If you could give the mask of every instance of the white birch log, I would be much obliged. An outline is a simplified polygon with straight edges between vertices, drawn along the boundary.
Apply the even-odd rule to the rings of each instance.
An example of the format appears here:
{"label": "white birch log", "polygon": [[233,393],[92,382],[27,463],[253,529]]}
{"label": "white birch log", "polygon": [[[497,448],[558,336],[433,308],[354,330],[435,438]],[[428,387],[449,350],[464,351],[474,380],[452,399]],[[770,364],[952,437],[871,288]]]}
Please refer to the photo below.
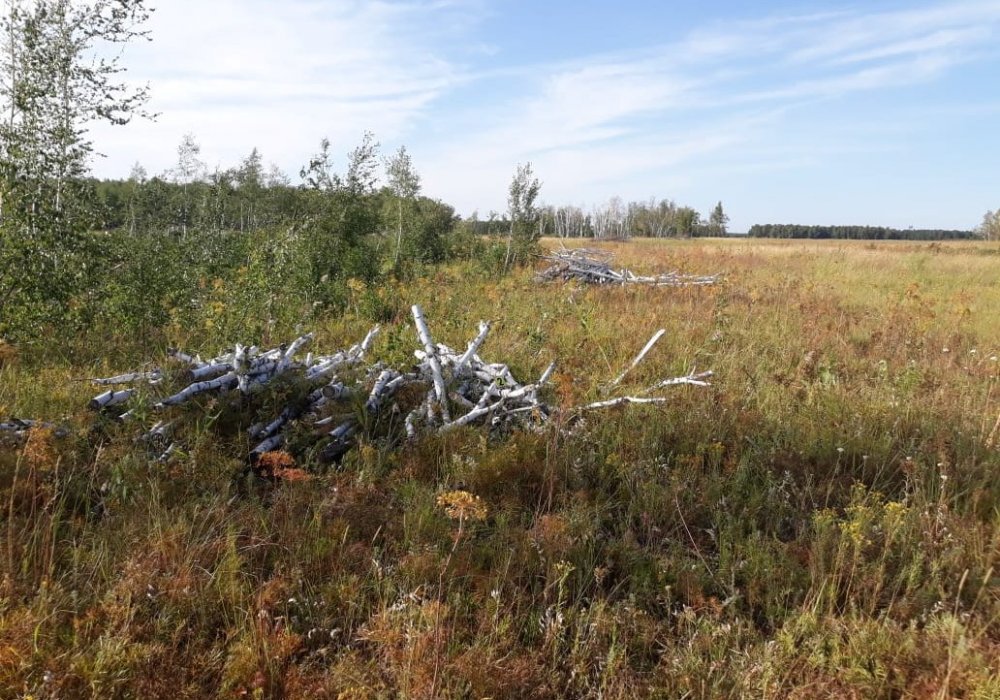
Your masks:
{"label": "white birch log", "polygon": [[232,368],[237,378],[237,385],[240,392],[244,394],[249,393],[249,384],[250,380],[247,374],[249,363],[249,359],[247,355],[247,349],[242,344],[236,343],[232,361]]}
{"label": "white birch log", "polygon": [[354,392],[341,381],[335,381],[322,387],[320,390],[323,396],[329,400],[339,400],[349,398]]}
{"label": "white birch log", "polygon": [[221,361],[203,364],[192,369],[188,375],[192,381],[197,381],[218,376],[234,370],[232,363],[228,361]]}
{"label": "white birch log", "polygon": [[384,370],[379,376],[374,385],[365,404],[365,410],[369,413],[374,413],[379,407],[382,401],[387,393],[386,389],[389,384],[401,375],[393,370]]}
{"label": "white birch log", "polygon": [[279,366],[280,360],[274,359],[267,359],[259,362],[255,360],[248,368],[246,374],[249,377],[254,377],[262,375],[275,375]]}
{"label": "white birch log", "polygon": [[93,385],[106,386],[121,384],[128,384],[143,381],[152,382],[160,380],[162,376],[161,370],[157,369],[146,372],[135,372],[104,378],[95,378],[90,380]]}
{"label": "white birch log", "polygon": [[101,410],[125,403],[136,394],[136,389],[127,389],[118,391],[109,390],[92,398],[88,404],[88,408],[92,410]]}
{"label": "white birch log", "polygon": [[436,349],[434,345],[422,311],[418,305],[413,305],[411,309],[419,339],[423,345],[427,355],[426,359],[432,375],[435,392],[443,420],[449,423],[450,417],[447,402],[447,393],[442,373],[442,369],[436,353]]}
{"label": "white birch log", "polygon": [[181,350],[174,348],[169,348],[167,352],[168,356],[179,361],[196,367],[201,365],[202,363],[200,359],[183,352]]}
{"label": "white birch log", "polygon": [[18,440],[25,438],[30,430],[35,429],[41,429],[52,430],[55,437],[60,438],[68,436],[71,432],[68,427],[41,420],[31,419],[22,419],[13,417],[8,420],[0,423],[0,434],[5,433],[12,436]]}
{"label": "white birch log", "polygon": [[152,445],[162,445],[168,442],[174,423],[173,421],[166,422],[162,421],[158,421],[147,431],[136,440],[148,443]]}
{"label": "white birch log", "polygon": [[265,424],[257,424],[248,431],[250,439],[262,439],[270,437],[274,435],[284,427],[294,416],[294,411],[289,407],[283,410],[281,414],[269,423]]}
{"label": "white birch log", "polygon": [[353,435],[357,427],[352,419],[339,425],[333,430],[328,433],[331,438],[342,441],[347,439]]}
{"label": "white birch log", "polygon": [[180,449],[176,442],[171,442],[165,450],[159,456],[156,461],[159,463],[164,463],[168,462],[171,457]]}
{"label": "white birch log", "polygon": [[12,419],[0,423],[0,433],[6,433],[13,436],[18,439],[24,438],[33,427],[49,427],[37,420],[10,418]]}
{"label": "white birch log", "polygon": [[161,409],[167,406],[175,405],[183,403],[198,394],[217,389],[229,389],[235,387],[238,381],[236,374],[232,371],[222,376],[211,380],[193,383],[178,393],[164,399],[154,405],[154,408]]}
{"label": "white birch log", "polygon": [[574,411],[584,411],[598,409],[609,408],[627,404],[649,404],[662,403],[670,400],[666,397],[640,397],[624,396],[613,399],[596,402],[578,407]]}
{"label": "white birch log", "polygon": [[332,357],[323,359],[306,371],[306,380],[312,381],[324,377],[342,366],[352,364],[351,359],[347,354],[339,353]]}
{"label": "white birch log", "polygon": [[503,403],[499,402],[481,407],[475,408],[464,415],[452,421],[445,423],[439,428],[439,432],[446,432],[462,426],[467,425],[479,419],[487,416]]}
{"label": "white birch log", "polygon": [[706,379],[714,376],[714,372],[709,371],[679,377],[664,379],[646,390],[646,394],[657,390],[671,386],[682,385],[690,385],[706,387],[711,385]]}
{"label": "white birch log", "polygon": [[453,375],[458,376],[462,373],[467,363],[474,357],[478,350],[485,340],[490,330],[491,325],[489,321],[481,321],[479,327],[479,333],[469,344],[465,352],[457,360],[453,368]]}
{"label": "white birch log", "polygon": [[453,402],[468,410],[475,408],[475,404],[461,393],[457,391],[449,392],[449,399]]}
{"label": "white birch log", "polygon": [[557,365],[556,361],[553,361],[542,374],[538,382],[538,386],[543,386],[548,383],[552,376],[554,372]]}
{"label": "white birch log", "polygon": [[630,371],[636,367],[648,353],[660,338],[666,333],[666,329],[659,329],[650,339],[628,367],[611,383],[610,387],[614,387],[618,385]]}
{"label": "white birch log", "polygon": [[364,356],[370,349],[370,348],[381,329],[380,325],[375,325],[368,333],[359,345],[357,355],[359,358]]}
{"label": "white birch log", "polygon": [[294,340],[285,351],[277,367],[276,373],[279,374],[285,371],[290,365],[294,356],[300,349],[313,340],[315,334],[309,333]]}
{"label": "white birch log", "polygon": [[265,439],[256,445],[251,451],[251,460],[255,460],[265,453],[273,451],[280,447],[284,442],[284,435],[279,433]]}
{"label": "white birch log", "polygon": [[488,405],[492,397],[499,395],[499,390],[496,382],[494,379],[483,392],[475,407],[477,409]]}
{"label": "white birch log", "polygon": [[426,416],[425,408],[421,405],[409,412],[406,417],[404,422],[407,438],[411,440],[415,438],[417,433],[417,429],[416,422]]}

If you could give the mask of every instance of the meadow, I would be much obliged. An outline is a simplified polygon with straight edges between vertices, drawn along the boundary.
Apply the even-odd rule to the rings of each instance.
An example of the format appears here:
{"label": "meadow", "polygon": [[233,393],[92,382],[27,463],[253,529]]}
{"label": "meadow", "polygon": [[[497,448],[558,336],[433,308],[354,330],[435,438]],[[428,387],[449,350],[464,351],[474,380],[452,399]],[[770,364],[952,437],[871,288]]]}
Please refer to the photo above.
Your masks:
{"label": "meadow", "polygon": [[[481,355],[508,362],[517,378],[538,376],[553,359],[559,362],[547,400],[565,408],[596,400],[659,327],[668,333],[624,383],[634,391],[695,368],[715,371],[711,387],[677,387],[666,404],[617,408],[545,430],[491,438],[478,427],[403,444],[366,438],[334,468],[295,454],[306,479],[233,485],[249,449],[245,418],[222,398],[186,420],[183,455],[158,465],[125,428],[85,411],[94,389],[81,379],[128,370],[162,357],[168,343],[210,354],[236,339],[242,323],[224,301],[162,331],[162,342],[106,335],[81,338],[75,351],[34,357],[0,345],[0,414],[49,419],[72,428],[65,438],[40,429],[0,452],[0,698],[118,697],[807,698],[996,698],[1000,696],[1000,252],[995,243],[695,239],[600,243],[637,272],[721,273],[723,282],[704,288],[592,287],[535,282],[531,268],[497,279],[466,261],[443,265],[432,276],[368,287],[351,283],[346,311],[311,325],[323,347],[345,347],[365,335],[374,302],[389,321],[374,348],[376,358],[403,364],[415,343],[408,305],[421,304],[438,341],[463,348],[480,318],[495,321]],[[289,319],[271,330],[275,342],[295,337]]]}

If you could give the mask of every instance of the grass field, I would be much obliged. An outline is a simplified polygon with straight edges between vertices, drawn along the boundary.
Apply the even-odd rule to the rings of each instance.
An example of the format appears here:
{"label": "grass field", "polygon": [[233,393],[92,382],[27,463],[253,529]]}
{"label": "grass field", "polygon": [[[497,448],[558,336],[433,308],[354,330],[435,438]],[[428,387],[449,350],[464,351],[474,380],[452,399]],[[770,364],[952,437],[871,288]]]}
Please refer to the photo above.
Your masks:
{"label": "grass field", "polygon": [[[626,407],[588,416],[585,425],[491,440],[478,428],[401,446],[366,440],[335,470],[302,461],[314,478],[236,493],[231,482],[246,456],[248,416],[232,415],[224,400],[184,419],[185,455],[167,466],[157,464],[133,442],[134,430],[97,421],[83,410],[93,388],[75,379],[129,370],[164,353],[131,339],[87,338],[74,359],[25,357],[0,347],[0,418],[10,414],[69,423],[75,432],[64,440],[39,430],[22,446],[0,447],[0,698],[136,697],[803,698],[999,698],[1000,686],[1000,249],[995,244],[728,240],[611,243],[621,264],[642,271],[722,272],[726,281],[710,289],[592,288],[534,283],[529,269],[496,281],[463,264],[445,268],[434,277],[372,291],[395,316],[375,346],[377,358],[404,364],[415,343],[408,304],[421,303],[437,340],[462,348],[481,318],[496,321],[482,357],[508,362],[517,378],[537,377],[552,359],[559,363],[549,401],[564,408],[594,399],[661,326],[668,333],[625,382],[633,391],[694,368],[715,370],[712,388],[679,387],[665,405]],[[360,302],[317,328],[319,347],[342,347],[358,340],[371,324]],[[208,315],[203,324],[168,329],[171,342],[210,354],[232,341]],[[275,328],[275,342],[293,337],[293,328]]]}

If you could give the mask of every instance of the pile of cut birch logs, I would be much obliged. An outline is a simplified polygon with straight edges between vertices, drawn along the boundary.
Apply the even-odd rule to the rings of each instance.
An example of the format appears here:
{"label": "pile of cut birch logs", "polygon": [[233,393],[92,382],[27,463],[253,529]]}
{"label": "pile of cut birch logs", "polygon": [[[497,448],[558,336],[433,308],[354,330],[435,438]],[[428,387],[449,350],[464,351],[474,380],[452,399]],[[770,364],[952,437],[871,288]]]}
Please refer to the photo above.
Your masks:
{"label": "pile of cut birch logs", "polygon": [[581,248],[564,248],[547,253],[543,258],[553,264],[537,274],[537,278],[542,281],[560,280],[565,281],[576,280],[587,284],[608,285],[619,285],[638,284],[656,286],[680,287],[713,285],[719,280],[719,275],[693,275],[671,272],[650,276],[637,275],[627,268],[614,268],[611,264],[614,254],[609,251]]}
{"label": "pile of cut birch logs", "polygon": [[[285,448],[290,427],[303,428],[314,444],[321,445],[320,456],[333,461],[350,449],[359,432],[368,430],[381,418],[395,419],[409,440],[426,433],[444,432],[464,426],[479,425],[501,433],[543,426],[557,411],[540,399],[539,393],[552,377],[555,366],[553,362],[536,381],[524,384],[515,378],[507,364],[485,361],[479,354],[490,330],[490,324],[482,321],[474,338],[460,351],[434,341],[420,306],[411,307],[419,346],[414,353],[417,364],[405,371],[369,361],[372,345],[380,330],[377,325],[358,344],[331,354],[302,353],[314,334],[303,335],[287,345],[267,350],[239,345],[209,360],[173,349],[169,354],[175,365],[92,380],[94,384],[109,388],[89,401],[89,409],[114,416],[118,421],[139,421],[147,405],[160,419],[137,438],[152,449],[158,461],[166,462],[183,449],[171,437],[181,417],[173,407],[191,402],[197,397],[227,395],[253,396],[280,384],[297,390],[279,395],[296,395],[275,415],[269,415],[249,429],[251,463],[266,453]],[[660,403],[668,398],[649,394],[677,385],[707,386],[711,372],[694,373],[662,380],[637,396],[618,396],[570,409],[571,414],[630,403]],[[654,335],[625,371],[604,389],[609,395],[666,332],[662,329]],[[171,394],[161,389],[166,386],[183,387]]]}

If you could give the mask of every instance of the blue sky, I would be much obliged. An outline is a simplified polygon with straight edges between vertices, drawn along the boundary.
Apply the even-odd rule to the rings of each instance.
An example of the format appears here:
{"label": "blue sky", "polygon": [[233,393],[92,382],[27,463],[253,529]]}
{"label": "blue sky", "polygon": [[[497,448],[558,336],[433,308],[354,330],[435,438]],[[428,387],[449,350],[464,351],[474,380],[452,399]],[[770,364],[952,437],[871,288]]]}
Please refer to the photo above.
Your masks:
{"label": "blue sky", "polygon": [[387,154],[405,143],[423,180],[424,193],[451,203],[464,215],[505,209],[506,188],[517,163],[532,162],[545,202],[590,207],[617,195],[625,199],[669,198],[707,213],[720,199],[731,218],[730,230],[743,231],[754,223],[872,224],[900,227],[971,228],[1000,201],[1000,0],[941,2],[796,3],[429,0],[346,2],[327,0],[160,0],[152,22],[153,42],[128,47],[123,57],[131,80],[150,83],[159,120],[120,128],[94,127],[96,175],[123,178],[137,160],[153,175],[171,168],[183,134],[194,133],[209,168],[232,166],[254,147],[294,179],[323,136],[330,137],[340,167],[365,130],[372,130]]}

